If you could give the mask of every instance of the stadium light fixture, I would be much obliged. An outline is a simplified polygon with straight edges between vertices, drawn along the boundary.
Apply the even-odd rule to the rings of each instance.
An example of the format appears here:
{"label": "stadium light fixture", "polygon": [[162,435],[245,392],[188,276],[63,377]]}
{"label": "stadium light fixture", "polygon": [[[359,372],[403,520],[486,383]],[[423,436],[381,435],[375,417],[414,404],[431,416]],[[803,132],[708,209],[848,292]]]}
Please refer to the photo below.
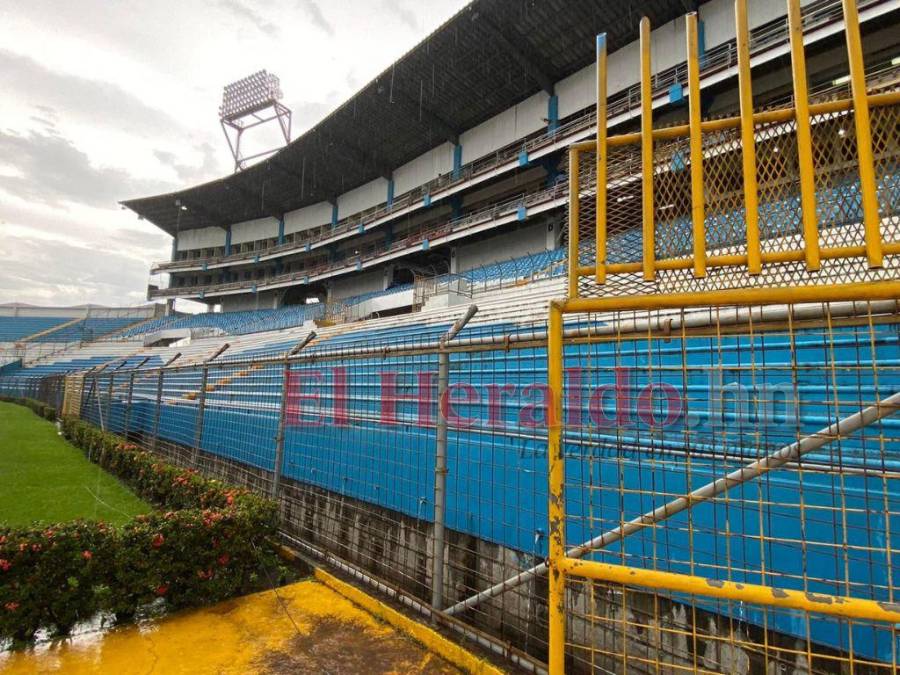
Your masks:
{"label": "stadium light fixture", "polygon": [[250,156],[243,156],[241,149],[242,135],[248,129],[274,121],[278,122],[285,144],[290,143],[291,129],[291,111],[279,101],[283,96],[278,77],[264,69],[227,85],[223,89],[222,103],[219,108],[219,119],[234,160],[234,169],[235,173],[246,167],[250,161],[270,155],[277,151],[280,147],[269,149]]}

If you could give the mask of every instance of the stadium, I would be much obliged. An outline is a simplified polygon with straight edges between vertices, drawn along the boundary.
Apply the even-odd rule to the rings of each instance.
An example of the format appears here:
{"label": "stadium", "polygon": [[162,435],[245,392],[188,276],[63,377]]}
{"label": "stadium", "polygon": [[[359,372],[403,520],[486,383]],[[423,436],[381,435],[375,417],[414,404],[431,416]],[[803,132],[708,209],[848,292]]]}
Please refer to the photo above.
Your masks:
{"label": "stadium", "polygon": [[[525,672],[895,672],[900,660],[899,552],[890,537],[900,526],[900,373],[900,172],[900,4],[894,0],[824,0],[607,3],[473,1],[320,122],[273,154],[252,161],[235,154],[236,173],[168,194],[121,197],[123,206],[172,237],[171,259],[154,263],[144,308],[0,306],[0,395],[36,399],[164,458],[277,500],[281,542],[441,626],[446,633]],[[175,299],[205,303],[211,311],[192,315],[175,312]]]}

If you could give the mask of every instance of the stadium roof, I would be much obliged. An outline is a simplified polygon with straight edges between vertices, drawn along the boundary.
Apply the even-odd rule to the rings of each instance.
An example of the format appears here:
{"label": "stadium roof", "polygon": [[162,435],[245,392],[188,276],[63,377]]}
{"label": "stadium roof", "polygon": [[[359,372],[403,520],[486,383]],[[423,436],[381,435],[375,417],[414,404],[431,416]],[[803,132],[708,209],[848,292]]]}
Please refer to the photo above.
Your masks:
{"label": "stadium roof", "polygon": [[687,0],[577,0],[474,0],[324,119],[274,155],[238,173],[211,182],[172,193],[121,202],[136,213],[172,235],[178,230],[217,226],[268,216],[279,217],[285,212],[321,201],[334,201],[338,195],[383,175],[446,141],[455,142],[461,133],[542,90],[551,91],[553,83],[593,62],[595,34],[606,31],[611,52],[637,39],[639,17],[646,15],[656,27],[696,7]]}

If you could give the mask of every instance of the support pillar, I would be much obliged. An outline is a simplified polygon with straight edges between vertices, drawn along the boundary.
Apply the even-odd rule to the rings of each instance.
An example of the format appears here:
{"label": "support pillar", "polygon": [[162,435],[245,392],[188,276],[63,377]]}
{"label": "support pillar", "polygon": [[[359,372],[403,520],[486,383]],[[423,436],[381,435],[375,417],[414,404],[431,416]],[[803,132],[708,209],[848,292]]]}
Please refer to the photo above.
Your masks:
{"label": "support pillar", "polygon": [[558,130],[559,125],[558,98],[555,94],[548,97],[548,103],[547,122],[548,120],[547,130],[549,134],[553,134]]}

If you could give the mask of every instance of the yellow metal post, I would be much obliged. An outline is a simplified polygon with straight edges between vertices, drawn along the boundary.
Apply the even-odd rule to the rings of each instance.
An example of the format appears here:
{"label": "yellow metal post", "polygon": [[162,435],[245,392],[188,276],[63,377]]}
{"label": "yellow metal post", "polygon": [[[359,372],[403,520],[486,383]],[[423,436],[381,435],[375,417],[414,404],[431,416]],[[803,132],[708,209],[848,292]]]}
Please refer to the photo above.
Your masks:
{"label": "yellow metal post", "polygon": [[690,142],[690,160],[694,270],[695,277],[706,277],[706,258],[703,157],[701,120],[698,29],[698,18],[696,13],[689,13],[686,18],[689,112]]}
{"label": "yellow metal post", "polygon": [[561,439],[562,433],[563,359],[563,327],[561,306],[551,301],[548,325],[548,371],[549,397],[547,415],[548,432],[549,522],[549,561],[548,614],[549,631],[548,650],[548,668],[550,675],[558,675],[564,672],[565,654],[565,581],[564,574],[559,565],[565,560],[565,547],[564,462]]}
{"label": "yellow metal post", "polygon": [[568,298],[578,297],[578,283],[579,279],[578,268],[580,263],[579,248],[579,230],[580,208],[579,196],[580,188],[579,182],[580,160],[580,153],[578,149],[569,147],[569,184],[568,233],[568,257],[569,261],[568,274]]}
{"label": "yellow metal post", "polygon": [[741,125],[742,159],[748,268],[748,272],[752,275],[760,274],[762,270],[758,215],[758,188],[751,77],[747,4],[746,0],[735,0],[736,39],[737,45],[739,94]]}
{"label": "yellow metal post", "polygon": [[795,116],[801,198],[802,222],[807,268],[811,270],[819,270],[820,264],[814,174],[807,77],[800,0],[787,0],[788,18],[791,50]]}
{"label": "yellow metal post", "polygon": [[873,157],[869,110],[857,7],[855,0],[843,0],[843,9],[853,101],[861,193],[863,212],[866,252],[870,267],[882,267],[883,257],[877,187]]}
{"label": "yellow metal post", "polygon": [[645,280],[653,280],[655,276],[655,227],[653,183],[653,139],[652,116],[651,56],[650,41],[650,20],[645,16],[640,22],[641,112],[641,139],[642,175],[642,229],[643,275]]}
{"label": "yellow metal post", "polygon": [[606,280],[607,196],[607,130],[606,126],[607,114],[607,50],[606,33],[597,35],[596,41],[597,95],[596,111],[597,123],[596,156],[596,264],[595,279],[598,284],[603,284]]}

